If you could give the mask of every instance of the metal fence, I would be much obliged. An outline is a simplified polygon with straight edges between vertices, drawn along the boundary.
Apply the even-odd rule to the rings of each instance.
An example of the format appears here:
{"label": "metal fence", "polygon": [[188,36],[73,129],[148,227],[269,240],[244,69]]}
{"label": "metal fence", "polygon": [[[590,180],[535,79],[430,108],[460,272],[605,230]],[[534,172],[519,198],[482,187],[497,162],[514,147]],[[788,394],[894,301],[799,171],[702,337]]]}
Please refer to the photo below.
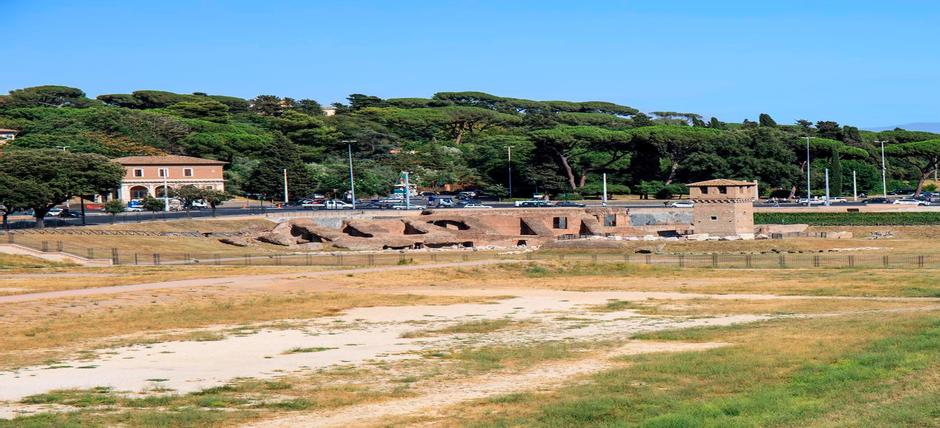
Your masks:
{"label": "metal fence", "polygon": [[631,252],[587,251],[570,252],[560,251],[543,251],[511,252],[458,250],[389,252],[364,253],[360,252],[306,253],[245,252],[236,247],[226,252],[163,252],[129,251],[116,248],[87,247],[50,239],[53,235],[7,233],[2,242],[19,244],[45,252],[63,252],[91,259],[110,259],[114,265],[232,265],[259,266],[367,266],[421,263],[443,263],[486,260],[526,260],[587,263],[623,263],[680,268],[743,268],[766,269],[827,268],[876,268],[901,269],[940,268],[940,257],[921,254],[883,253],[776,253],[754,254],[639,254]]}

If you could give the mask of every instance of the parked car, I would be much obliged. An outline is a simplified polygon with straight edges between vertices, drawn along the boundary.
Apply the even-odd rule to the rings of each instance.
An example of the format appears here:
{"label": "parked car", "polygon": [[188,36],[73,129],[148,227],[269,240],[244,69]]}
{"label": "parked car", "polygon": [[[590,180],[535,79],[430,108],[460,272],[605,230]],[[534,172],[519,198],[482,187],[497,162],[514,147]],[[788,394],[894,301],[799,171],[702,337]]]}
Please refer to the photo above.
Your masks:
{"label": "parked car", "polygon": [[585,204],[573,201],[560,201],[555,204],[556,207],[583,207],[587,206]]}
{"label": "parked car", "polygon": [[59,211],[58,217],[63,218],[81,218],[82,214],[79,212],[72,211],[69,209],[64,209]]}
{"label": "parked car", "polygon": [[46,214],[45,217],[58,217],[63,211],[63,209],[58,207],[53,207],[55,208],[51,208]]}
{"label": "parked car", "polygon": [[335,210],[353,209],[353,205],[337,199],[333,199],[331,200],[325,201],[320,209]]}
{"label": "parked car", "polygon": [[477,203],[470,203],[462,206],[462,208],[494,208],[491,206],[485,205]]}
{"label": "parked car", "polygon": [[390,205],[380,200],[372,200],[362,203],[361,208],[366,209],[386,209],[390,208]]}
{"label": "parked car", "polygon": [[862,201],[863,204],[891,204],[893,200],[883,197],[875,197],[873,198],[869,198]]}
{"label": "parked car", "polygon": [[820,198],[815,198],[807,200],[806,198],[802,198],[797,202],[801,205],[806,205],[810,206],[817,205],[824,205],[825,201],[824,199]]}
{"label": "parked car", "polygon": [[666,204],[667,207],[672,208],[693,208],[695,204],[691,201],[671,201]]}
{"label": "parked car", "polygon": [[433,196],[428,198],[429,205],[441,208],[446,208],[453,207],[457,204],[452,197]]}
{"label": "parked car", "polygon": [[541,199],[532,199],[534,200],[520,201],[516,201],[515,204],[516,207],[547,207],[551,206],[549,202]]}
{"label": "parked car", "polygon": [[426,206],[413,204],[407,207],[404,203],[400,203],[392,206],[392,209],[400,210],[404,210],[408,209],[413,210],[422,210],[426,209]]}
{"label": "parked car", "polygon": [[908,198],[903,198],[901,199],[894,200],[893,204],[900,205],[909,205],[924,206],[928,206],[932,204],[928,201],[926,201]]}
{"label": "parked car", "polygon": [[123,210],[126,212],[142,212],[143,210],[142,206],[141,205],[137,205],[131,206],[133,205],[129,205]]}
{"label": "parked car", "polygon": [[301,201],[301,207],[304,208],[316,209],[324,207],[326,201],[322,199],[306,199]]}

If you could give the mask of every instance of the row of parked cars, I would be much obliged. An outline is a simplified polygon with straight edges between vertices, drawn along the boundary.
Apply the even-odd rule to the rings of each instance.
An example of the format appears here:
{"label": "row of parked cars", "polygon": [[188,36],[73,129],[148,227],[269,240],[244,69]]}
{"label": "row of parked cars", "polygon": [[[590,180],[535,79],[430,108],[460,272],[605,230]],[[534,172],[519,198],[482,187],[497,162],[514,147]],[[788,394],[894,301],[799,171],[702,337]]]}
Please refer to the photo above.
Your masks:
{"label": "row of parked cars", "polygon": [[[430,205],[427,200],[423,198],[416,198],[408,204],[403,200],[393,199],[360,201],[355,207],[358,209],[386,209],[403,210],[407,209],[416,210],[422,210],[428,208],[428,206],[444,208],[494,208],[491,206],[482,204],[478,201],[472,201],[446,202],[436,201]],[[308,199],[300,202],[301,207],[307,209],[330,210],[345,210],[354,208],[352,204],[344,201],[333,199],[326,200]]]}
{"label": "row of parked cars", "polygon": [[879,197],[865,198],[862,202],[866,204],[885,204],[904,205],[925,206],[929,206],[936,202],[940,201],[940,192],[923,191],[917,196],[913,195],[913,191],[908,194],[906,193],[892,192],[888,195],[899,196],[894,198],[888,197]]}
{"label": "row of parked cars", "polygon": [[[860,201],[864,204],[885,204],[904,205],[929,206],[940,198],[940,193],[924,192],[919,196],[909,195],[901,197],[877,197],[865,198]],[[818,206],[825,205],[827,201],[826,197],[816,197],[808,199],[806,198],[801,198],[796,201],[797,204],[805,206]],[[844,204],[850,202],[845,197],[831,197],[827,200],[830,205],[837,204]],[[791,203],[791,200],[778,198],[772,198],[762,201],[766,204],[770,204]]]}
{"label": "row of parked cars", "polygon": [[[127,202],[125,209],[126,212],[143,212],[143,201],[140,199],[133,199]],[[181,200],[174,198],[168,198],[169,211],[182,211],[186,208]],[[192,201],[188,209],[193,210],[200,210],[209,208],[209,206],[206,202],[199,200]],[[163,198],[157,198],[158,200],[163,201]]]}

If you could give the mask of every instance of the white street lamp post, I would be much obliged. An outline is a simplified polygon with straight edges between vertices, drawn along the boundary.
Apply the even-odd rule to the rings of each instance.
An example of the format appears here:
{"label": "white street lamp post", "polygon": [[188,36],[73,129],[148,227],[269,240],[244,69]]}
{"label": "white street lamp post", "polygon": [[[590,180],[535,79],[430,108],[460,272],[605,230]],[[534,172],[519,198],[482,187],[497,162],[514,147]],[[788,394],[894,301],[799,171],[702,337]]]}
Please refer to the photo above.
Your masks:
{"label": "white street lamp post", "polygon": [[341,142],[346,142],[348,146],[348,162],[349,166],[350,188],[350,194],[352,206],[352,209],[356,209],[356,201],[355,188],[353,168],[352,157],[352,153],[351,144],[357,142],[356,140],[344,140]]}
{"label": "white street lamp post", "polygon": [[857,177],[856,172],[857,171],[853,170],[853,201],[857,201],[858,197],[857,190]]}
{"label": "white street lamp post", "polygon": [[169,212],[169,203],[168,192],[169,194],[168,187],[168,179],[167,177],[169,173],[169,168],[162,168],[163,175],[163,179],[164,205],[164,212]]}
{"label": "white street lamp post", "polygon": [[285,205],[288,204],[289,200],[288,193],[288,180],[287,169],[283,169],[283,201]]}
{"label": "white street lamp post", "polygon": [[409,172],[405,171],[404,176],[405,206],[406,210],[410,210],[410,189]]}
{"label": "white street lamp post", "polygon": [[882,141],[874,141],[881,144],[881,149],[882,171],[883,191],[883,195],[886,199],[887,195],[886,176],[886,167],[885,152],[884,145],[885,141],[881,140]]}
{"label": "white street lamp post", "polygon": [[811,193],[811,188],[810,159],[810,137],[806,135],[806,165],[807,187],[807,207],[811,206],[810,205]]}

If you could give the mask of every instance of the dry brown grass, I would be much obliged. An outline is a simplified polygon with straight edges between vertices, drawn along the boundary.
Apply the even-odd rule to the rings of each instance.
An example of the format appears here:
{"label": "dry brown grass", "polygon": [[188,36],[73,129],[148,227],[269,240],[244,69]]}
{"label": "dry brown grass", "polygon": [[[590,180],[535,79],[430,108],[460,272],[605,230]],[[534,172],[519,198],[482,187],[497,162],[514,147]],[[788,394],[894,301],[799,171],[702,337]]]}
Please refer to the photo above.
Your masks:
{"label": "dry brown grass", "polygon": [[0,296],[8,295],[102,287],[204,278],[216,278],[233,276],[312,272],[326,270],[332,268],[315,266],[307,267],[244,266],[205,266],[184,265],[180,266],[125,266],[109,268],[79,268],[75,267],[41,270],[21,270],[15,275],[0,281]]}
{"label": "dry brown grass", "polygon": [[[79,351],[147,341],[191,339],[200,333],[210,338],[227,332],[222,328],[332,315],[349,308],[385,305],[445,304],[479,302],[487,298],[473,297],[472,289],[534,289],[659,291],[867,296],[929,295],[940,283],[940,270],[725,270],[561,263],[539,263],[536,270],[529,265],[483,267],[349,275],[345,273],[317,279],[335,291],[323,292],[297,291],[293,284],[270,284],[265,289],[242,290],[208,287],[202,289],[142,292],[131,295],[36,302],[18,308],[0,307],[0,370],[73,356]],[[598,342],[570,349],[551,344],[454,349],[428,360],[403,363],[386,372],[376,369],[292,377],[270,382],[240,381],[229,390],[213,393],[230,412],[210,412],[231,422],[293,410],[327,409],[412,395],[411,385],[429,386],[439,382],[466,381],[468,375],[494,370],[520,370],[542,361],[584,357],[583,352],[608,346]],[[772,384],[781,382],[804,362],[827,363],[848,352],[890,334],[892,323],[906,323],[925,314],[911,312],[783,320],[736,327],[650,335],[651,338],[732,342],[736,346],[706,354],[707,363],[722,363],[714,354],[731,356],[729,374],[752,370],[748,382]],[[937,304],[929,302],[879,302],[848,300],[766,300],[674,299],[605,305],[604,311],[635,309],[645,314],[667,316],[707,316],[750,313],[779,314],[813,314],[907,308]],[[544,394],[501,397],[444,410],[445,422],[478,423],[494,415],[520,416],[537,411],[546,400],[571,397],[563,390]],[[94,281],[135,280],[163,275],[206,275],[205,267],[162,267],[153,268],[73,269],[69,271],[121,273],[116,277],[87,278]],[[694,383],[708,396],[730,394],[736,386],[719,376],[683,379],[685,388]],[[489,323],[418,332],[425,335],[496,331],[507,326]],[[122,406],[111,415],[98,412],[79,413],[91,422],[110,424],[137,420],[107,418],[128,410]],[[639,384],[658,394],[676,387],[659,379],[640,379]],[[167,405],[191,408],[205,398],[188,395]],[[258,267],[220,267],[218,273],[239,275]],[[630,360],[654,365],[660,356],[645,356]],[[163,411],[154,405],[145,411],[157,413]],[[417,420],[406,419],[387,423],[409,423]],[[682,360],[670,356],[665,361]]]}
{"label": "dry brown grass", "polygon": [[[86,306],[91,310],[63,311],[54,316],[37,319],[14,319],[0,323],[0,336],[5,338],[0,344],[0,369],[39,363],[46,360],[62,358],[80,349],[108,347],[159,339],[166,340],[166,335],[176,329],[195,329],[218,325],[236,325],[288,319],[303,319],[334,315],[344,310],[357,307],[468,303],[486,301],[491,299],[456,296],[425,296],[401,294],[370,294],[286,292],[281,294],[245,295],[241,296],[203,295],[198,299],[157,302],[142,308],[138,305],[107,307],[98,310],[90,309],[97,305]],[[185,338],[190,332],[183,331],[169,338]]]}
{"label": "dry brown grass", "polygon": [[110,258],[112,249],[117,249],[123,257],[131,257],[135,253],[140,254],[144,262],[148,262],[151,254],[160,253],[165,255],[164,262],[170,254],[180,255],[186,253],[197,254],[201,256],[219,254],[225,256],[240,256],[247,253],[285,252],[294,250],[287,247],[261,243],[247,247],[238,247],[221,243],[218,238],[212,237],[147,236],[93,236],[62,234],[25,234],[16,236],[16,242],[35,248],[41,248],[43,240],[47,242],[50,249],[55,249],[60,241],[65,251],[84,256],[88,255],[88,248],[93,249],[95,258]]}
{"label": "dry brown grass", "polygon": [[[261,243],[245,248],[236,247],[219,242],[217,237],[140,236],[78,235],[68,233],[68,229],[58,233],[48,229],[44,234],[22,233],[16,235],[16,242],[38,248],[47,240],[50,249],[55,249],[60,241],[66,251],[85,256],[89,248],[93,249],[96,257],[110,257],[111,249],[115,248],[123,254],[181,253],[222,254],[236,254],[274,252],[283,252],[289,250],[285,247]],[[273,227],[274,223],[264,219],[226,219],[151,221],[139,223],[125,223],[110,225],[87,226],[84,230],[92,231],[105,230],[154,232],[238,232],[246,230],[265,230]]]}
{"label": "dry brown grass", "polygon": [[369,289],[380,283],[384,289],[434,287],[438,289],[474,289],[484,285],[488,289],[544,288],[577,291],[619,290],[624,291],[664,291],[715,294],[746,293],[791,295],[940,297],[940,269],[905,270],[901,269],[701,269],[606,263],[539,262],[526,264],[511,264],[404,272],[386,272],[379,274],[358,274],[353,277],[330,277],[336,284],[352,288]]}
{"label": "dry brown grass", "polygon": [[74,265],[66,263],[58,263],[30,256],[6,254],[0,253],[0,272],[11,272],[26,269],[31,269],[55,267],[70,267]]}

